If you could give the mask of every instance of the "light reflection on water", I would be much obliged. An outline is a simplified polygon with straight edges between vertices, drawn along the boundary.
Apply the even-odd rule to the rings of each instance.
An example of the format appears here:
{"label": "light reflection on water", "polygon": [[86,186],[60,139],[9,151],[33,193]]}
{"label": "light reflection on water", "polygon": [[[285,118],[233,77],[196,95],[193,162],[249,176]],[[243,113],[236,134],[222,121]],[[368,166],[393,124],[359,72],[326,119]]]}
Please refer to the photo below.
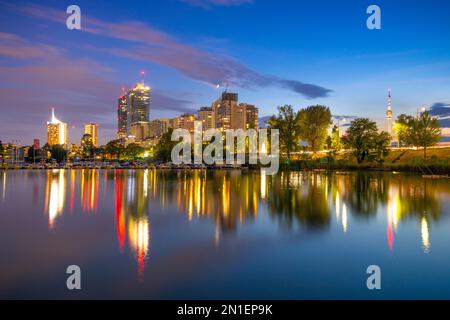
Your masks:
{"label": "light reflection on water", "polygon": [[[61,257],[61,252],[67,253],[66,243],[59,241],[67,234],[88,242],[93,238],[102,240],[85,248],[98,250],[89,259],[88,269],[107,268],[129,270],[130,257],[135,262],[135,276],[126,275],[128,279],[137,279],[137,284],[127,289],[128,294],[139,297],[145,292],[153,297],[178,297],[177,283],[166,278],[164,283],[174,289],[170,293],[152,288],[150,283],[171,269],[184,277],[199,277],[198,271],[183,268],[194,263],[189,256],[184,257],[185,266],[178,261],[178,256],[205,246],[205,259],[209,252],[223,253],[223,257],[233,255],[228,261],[211,254],[212,265],[231,263],[234,270],[251,263],[235,261],[233,254],[240,255],[250,243],[256,251],[270,259],[272,254],[263,250],[265,245],[276,246],[280,253],[293,243],[304,250],[304,240],[291,239],[288,235],[304,234],[311,245],[319,231],[322,238],[313,245],[325,251],[333,246],[326,241],[336,241],[337,250],[347,257],[362,245],[370,246],[383,262],[389,261],[387,252],[396,253],[396,238],[400,237],[399,248],[413,252],[420,246],[423,255],[433,253],[432,240],[440,241],[440,249],[447,238],[440,230],[434,238],[432,225],[448,224],[445,209],[449,205],[450,184],[446,181],[429,181],[414,176],[379,173],[345,173],[337,174],[285,172],[273,177],[257,173],[189,171],[165,172],[147,169],[135,171],[131,170],[59,170],[35,172],[2,172],[2,189],[0,237],[7,238],[11,244],[1,246],[0,256],[4,262],[8,251],[16,250],[16,254],[1,267],[0,296],[14,296],[15,289],[23,293],[17,280],[5,281],[9,272],[13,280],[25,275],[8,271],[18,266],[18,270],[25,269],[33,280],[38,276],[23,266],[23,256],[28,254],[18,235],[16,215],[21,217],[21,228],[33,236],[34,246],[43,250],[44,244],[54,241],[55,253],[47,251],[41,268],[35,271],[41,275]],[[197,297],[198,291],[181,285],[180,291],[183,297]],[[51,289],[50,282],[43,281],[45,296],[57,296],[61,294]],[[233,284],[228,284],[225,289],[214,288],[218,298],[234,290]],[[318,250],[314,255],[302,252],[303,265],[321,254]],[[297,259],[298,252],[294,250],[283,254],[282,259]],[[87,249],[80,249],[77,255],[81,261],[88,255]],[[280,287],[272,297],[286,297],[286,292]],[[41,229],[42,212],[46,218],[47,230]],[[94,296],[110,296],[97,287]],[[285,275],[275,271],[268,276],[276,279]],[[248,277],[245,273],[235,276],[230,272],[229,279]],[[302,291],[297,297],[308,297],[307,293]],[[42,259],[38,256],[30,255],[30,259]],[[259,297],[258,289],[254,288],[255,297]],[[111,278],[111,286],[118,280]],[[297,295],[289,290],[289,297]],[[414,229],[410,223],[415,223],[418,227]],[[115,292],[112,297],[123,296]],[[412,241],[416,236],[421,242]],[[307,282],[314,289],[314,282]],[[30,185],[33,190],[28,197]],[[362,233],[363,229],[372,233]]]}

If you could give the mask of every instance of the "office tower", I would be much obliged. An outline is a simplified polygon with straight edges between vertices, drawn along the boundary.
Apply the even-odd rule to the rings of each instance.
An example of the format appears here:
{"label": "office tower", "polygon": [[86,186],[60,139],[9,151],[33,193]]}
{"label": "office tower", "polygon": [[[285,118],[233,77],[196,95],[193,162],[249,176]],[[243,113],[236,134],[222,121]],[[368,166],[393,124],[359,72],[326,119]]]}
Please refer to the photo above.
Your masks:
{"label": "office tower", "polygon": [[150,87],[146,86],[143,81],[140,83],[136,84],[134,88],[129,91],[127,95],[127,133],[132,136],[134,136],[135,140],[140,140],[145,139],[148,135],[149,125],[150,103]]}
{"label": "office tower", "polygon": [[196,120],[196,119],[195,115],[187,113],[186,113],[178,117],[178,129],[183,129],[187,130],[191,133],[195,132],[194,131],[194,124]]}
{"label": "office tower", "polygon": [[89,134],[92,138],[92,143],[94,147],[98,147],[98,126],[97,124],[89,123],[91,124],[87,124],[83,127],[85,128],[84,131],[85,134]]}
{"label": "office tower", "polygon": [[118,125],[117,134],[119,139],[125,139],[127,136],[127,100],[125,95],[120,96],[118,99],[117,115]]}
{"label": "office tower", "polygon": [[165,128],[164,124],[161,120],[157,119],[152,121],[151,120],[149,127],[149,137],[154,138],[158,138],[162,136],[165,132],[164,130]]}
{"label": "office tower", "polygon": [[68,147],[68,135],[67,124],[63,122],[62,122],[55,117],[54,109],[52,107],[52,117],[50,122],[47,122],[47,142],[50,146],[57,145],[57,144],[62,145],[66,148]]}
{"label": "office tower", "polygon": [[239,106],[243,109],[244,115],[244,129],[250,129],[250,128],[254,129],[258,129],[259,127],[259,122],[258,117],[259,113],[257,108],[253,105],[244,103],[241,103]]}
{"label": "office tower", "polygon": [[219,130],[224,131],[224,130],[233,129],[232,119],[232,115],[233,111],[236,112],[238,98],[238,94],[234,93],[223,92],[221,97],[220,104],[216,109],[216,126]]}
{"label": "office tower", "polygon": [[202,129],[205,131],[210,129],[214,129],[216,127],[215,118],[215,114],[212,107],[203,107],[199,110],[198,114],[198,118],[202,123]]}

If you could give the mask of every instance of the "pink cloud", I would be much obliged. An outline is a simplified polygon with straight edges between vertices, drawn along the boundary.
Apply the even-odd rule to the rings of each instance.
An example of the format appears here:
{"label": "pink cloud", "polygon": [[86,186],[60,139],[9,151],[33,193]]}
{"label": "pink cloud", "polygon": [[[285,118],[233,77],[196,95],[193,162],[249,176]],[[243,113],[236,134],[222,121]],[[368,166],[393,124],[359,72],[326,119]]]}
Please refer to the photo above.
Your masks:
{"label": "pink cloud", "polygon": [[[309,98],[326,97],[333,91],[317,85],[302,82],[297,80],[283,79],[276,76],[262,74],[246,66],[234,59],[226,55],[199,49],[187,44],[178,41],[168,34],[137,21],[112,23],[89,17],[84,16],[82,31],[98,35],[134,43],[135,47],[128,45],[127,49],[117,48],[98,49],[120,56],[138,60],[148,61],[173,68],[189,78],[207,83],[214,86],[227,83],[238,87],[249,88],[275,86],[295,92]],[[15,8],[19,11],[31,16],[58,22],[64,21],[60,11],[51,8],[32,5]],[[240,3],[244,1],[220,0],[210,0],[209,2],[223,5],[235,3]]]}

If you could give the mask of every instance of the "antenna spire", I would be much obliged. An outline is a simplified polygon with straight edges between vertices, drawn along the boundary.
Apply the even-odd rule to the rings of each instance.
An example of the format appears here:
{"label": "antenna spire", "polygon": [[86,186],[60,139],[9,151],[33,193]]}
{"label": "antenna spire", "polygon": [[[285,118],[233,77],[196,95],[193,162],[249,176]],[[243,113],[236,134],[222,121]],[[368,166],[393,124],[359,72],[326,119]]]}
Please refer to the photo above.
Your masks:
{"label": "antenna spire", "polygon": [[141,72],[141,81],[144,86],[145,75],[145,71],[143,69]]}

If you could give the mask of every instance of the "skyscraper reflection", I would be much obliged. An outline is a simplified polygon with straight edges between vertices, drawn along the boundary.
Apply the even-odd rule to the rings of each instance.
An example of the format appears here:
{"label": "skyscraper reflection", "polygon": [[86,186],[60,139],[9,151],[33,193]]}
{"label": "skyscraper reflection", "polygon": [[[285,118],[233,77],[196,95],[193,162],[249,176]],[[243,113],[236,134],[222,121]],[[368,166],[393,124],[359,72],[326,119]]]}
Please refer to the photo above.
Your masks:
{"label": "skyscraper reflection", "polygon": [[48,215],[48,225],[51,230],[54,226],[55,220],[63,211],[64,207],[66,187],[65,178],[65,170],[53,170],[47,172],[46,184],[45,203],[45,210]]}
{"label": "skyscraper reflection", "polygon": [[138,264],[138,273],[141,279],[143,276],[145,263],[148,255],[150,244],[150,225],[148,217],[148,187],[150,173],[148,170],[142,171],[130,171],[116,170],[114,178],[115,180],[115,201],[116,213],[117,235],[120,251],[123,251],[126,237],[128,238],[129,245],[135,254]]}

